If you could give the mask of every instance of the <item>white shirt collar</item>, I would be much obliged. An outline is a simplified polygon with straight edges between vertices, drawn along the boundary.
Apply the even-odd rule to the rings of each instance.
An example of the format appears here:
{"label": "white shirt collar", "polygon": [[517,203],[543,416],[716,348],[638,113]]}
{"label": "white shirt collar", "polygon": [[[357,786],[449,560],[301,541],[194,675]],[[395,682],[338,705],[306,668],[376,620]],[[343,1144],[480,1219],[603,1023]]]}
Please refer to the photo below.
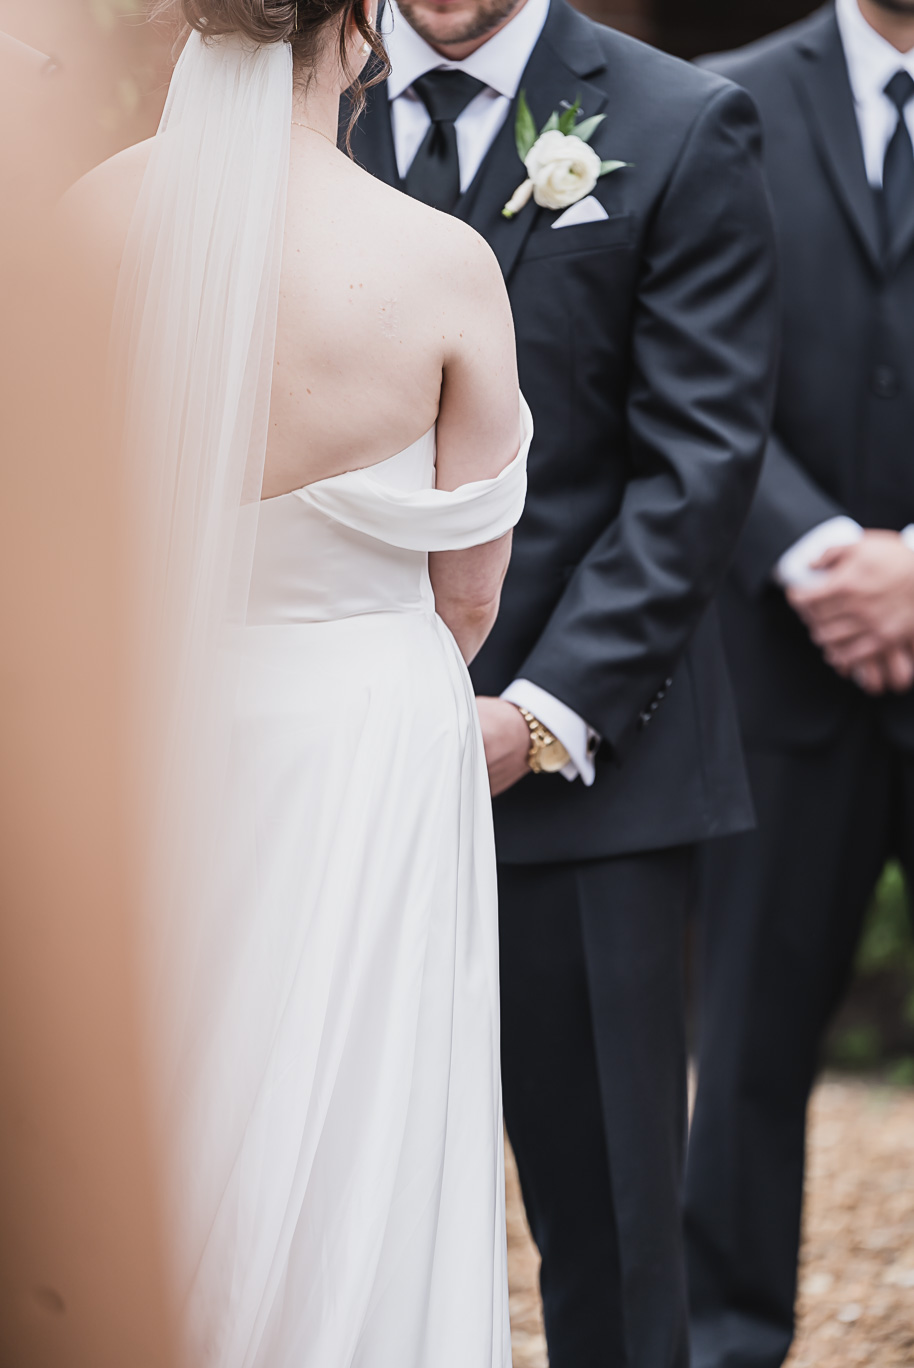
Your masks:
{"label": "white shirt collar", "polygon": [[861,12],[857,0],[837,0],[836,14],[846,59],[851,86],[855,101],[860,107],[884,96],[885,85],[897,71],[904,68],[914,76],[914,47],[906,54],[901,53],[871,27]]}
{"label": "white shirt collar", "polygon": [[548,16],[550,0],[528,0],[510,22],[466,59],[457,62],[442,58],[407,22],[400,13],[394,0],[390,0],[389,9],[394,23],[385,22],[386,44],[392,68],[388,84],[388,93],[391,101],[401,95],[421,76],[433,69],[452,69],[466,72],[503,96],[513,99],[517,93],[522,77]]}

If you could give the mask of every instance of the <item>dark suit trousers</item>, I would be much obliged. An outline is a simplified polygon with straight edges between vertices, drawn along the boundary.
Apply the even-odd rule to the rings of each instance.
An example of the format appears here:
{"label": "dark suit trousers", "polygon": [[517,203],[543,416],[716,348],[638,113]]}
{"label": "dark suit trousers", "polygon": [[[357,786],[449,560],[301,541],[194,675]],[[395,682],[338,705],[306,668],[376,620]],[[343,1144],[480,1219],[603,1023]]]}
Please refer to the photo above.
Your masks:
{"label": "dark suit trousers", "polygon": [[681,1174],[686,1128],[686,1079],[683,998],[683,946],[693,858],[689,848],[578,863],[499,867],[501,946],[503,1084],[507,1127],[516,1155],[530,1225],[542,1256],[541,1281],[551,1368],[683,1368],[687,1363],[687,1318],[681,1226]]}
{"label": "dark suit trousers", "polygon": [[897,853],[910,871],[914,852],[914,758],[892,747],[880,734],[877,713],[862,700],[858,713],[838,737],[810,751],[748,754],[759,830],[707,845],[699,862],[701,1023],[698,1090],[687,1169],[686,1210],[694,1368],[778,1368],[792,1340],[803,1186],[806,1109],[825,1028],[847,985],[868,899],[887,857]]}

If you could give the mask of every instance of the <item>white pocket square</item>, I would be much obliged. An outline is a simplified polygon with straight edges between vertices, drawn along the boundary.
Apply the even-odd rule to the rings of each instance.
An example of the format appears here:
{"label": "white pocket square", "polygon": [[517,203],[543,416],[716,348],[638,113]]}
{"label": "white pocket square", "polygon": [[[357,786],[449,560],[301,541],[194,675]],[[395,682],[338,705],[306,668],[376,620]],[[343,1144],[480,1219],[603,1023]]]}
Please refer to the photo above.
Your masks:
{"label": "white pocket square", "polygon": [[589,195],[571,206],[554,221],[551,227],[555,229],[603,220],[609,217],[605,208],[593,195]]}

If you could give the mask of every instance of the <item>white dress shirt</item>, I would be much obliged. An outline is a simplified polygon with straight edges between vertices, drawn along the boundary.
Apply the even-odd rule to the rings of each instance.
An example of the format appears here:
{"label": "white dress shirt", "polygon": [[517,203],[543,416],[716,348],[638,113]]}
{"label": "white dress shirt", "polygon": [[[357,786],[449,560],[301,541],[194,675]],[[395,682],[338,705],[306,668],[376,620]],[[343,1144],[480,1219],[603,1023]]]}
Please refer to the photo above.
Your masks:
{"label": "white dress shirt", "polygon": [[[393,2],[389,8],[393,19],[385,24],[385,40],[392,69],[388,84],[396,160],[401,179],[407,174],[431,122],[425,105],[412,88],[414,81],[432,69],[460,70],[483,82],[486,87],[468,105],[455,122],[462,192],[470,185],[506,119],[548,15],[549,0],[527,0],[511,21],[465,60],[447,60],[410,27]],[[562,772],[569,781],[581,778],[588,787],[594,782],[594,754],[600,738],[571,708],[532,682],[522,679],[514,681],[501,697],[535,715],[564,745],[572,759]],[[523,178],[523,168],[518,160],[518,181]]]}
{"label": "white dress shirt", "polygon": [[[862,142],[868,180],[874,188],[882,188],[884,163],[887,149],[898,123],[898,109],[885,93],[885,87],[897,71],[904,69],[914,78],[914,47],[907,53],[900,52],[872,28],[861,12],[857,0],[837,0],[836,15],[843,44]],[[906,123],[914,141],[914,99],[905,110]]]}
{"label": "white dress shirt", "polygon": [[[857,0],[837,0],[836,15],[845,54],[863,150],[867,177],[874,190],[881,190],[886,151],[898,124],[898,109],[884,93],[888,82],[897,71],[905,68],[914,78],[914,49],[902,54],[873,29],[861,12]],[[850,517],[842,515],[828,520],[812,529],[781,557],[774,570],[774,578],[785,587],[801,587],[814,583],[818,573],[810,568],[828,549],[855,543],[863,534],[863,528]],[[914,141],[914,103],[912,99],[905,111],[906,123]],[[909,525],[901,534],[907,545],[914,551],[914,525]]]}
{"label": "white dress shirt", "polygon": [[[426,106],[412,88],[414,81],[429,71],[438,69],[462,71],[481,81],[487,87],[474,98],[455,122],[462,192],[470,185],[506,118],[520,86],[522,76],[547,19],[550,0],[528,0],[509,23],[462,62],[446,59],[425,41],[404,19],[394,2],[390,6],[392,25],[385,24],[385,40],[392,69],[388,84],[396,157],[400,176],[404,178],[431,123]],[[523,170],[519,162],[519,180]]]}

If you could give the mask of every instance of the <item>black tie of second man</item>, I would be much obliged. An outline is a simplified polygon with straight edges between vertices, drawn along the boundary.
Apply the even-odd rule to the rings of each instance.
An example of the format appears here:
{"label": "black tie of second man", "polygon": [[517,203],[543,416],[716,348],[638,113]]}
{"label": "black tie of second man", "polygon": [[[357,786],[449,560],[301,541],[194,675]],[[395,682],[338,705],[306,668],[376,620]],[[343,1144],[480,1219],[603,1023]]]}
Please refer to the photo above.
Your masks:
{"label": "black tie of second man", "polygon": [[428,72],[413,83],[413,88],[426,106],[432,123],[406,176],[406,189],[411,196],[442,211],[452,212],[460,196],[460,173],[455,122],[472,99],[485,87],[484,83],[463,72],[443,69]]}
{"label": "black tie of second man", "polygon": [[884,166],[883,193],[887,247],[891,250],[914,213],[914,147],[905,117],[905,109],[914,96],[914,77],[906,70],[899,70],[886,85],[885,93],[899,111],[899,122],[887,149]]}

